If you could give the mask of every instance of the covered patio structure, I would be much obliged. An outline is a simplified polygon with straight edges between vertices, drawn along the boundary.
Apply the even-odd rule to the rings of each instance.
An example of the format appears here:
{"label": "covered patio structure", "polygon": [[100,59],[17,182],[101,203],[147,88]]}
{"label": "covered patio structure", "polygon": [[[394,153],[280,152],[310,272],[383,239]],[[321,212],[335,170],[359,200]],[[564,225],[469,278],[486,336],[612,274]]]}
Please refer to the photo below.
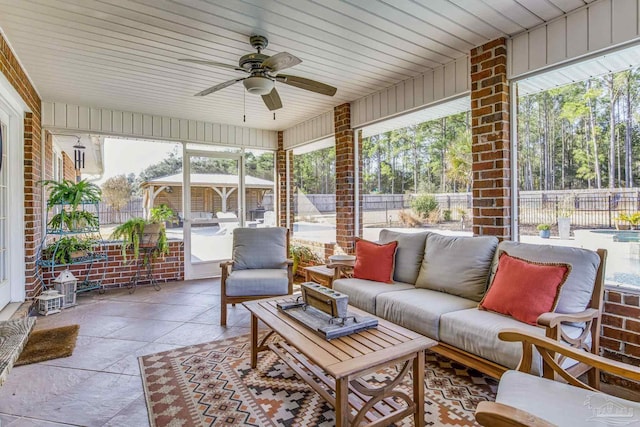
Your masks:
{"label": "covered patio structure", "polygon": [[[401,122],[408,116],[464,104],[470,112],[472,170],[471,203],[473,235],[518,240],[517,133],[517,83],[551,71],[640,45],[640,1],[618,0],[385,1],[381,0],[183,1],[79,1],[5,0],[0,7],[0,128],[1,138],[0,209],[0,310],[10,303],[32,302],[43,290],[38,278],[37,249],[46,233],[46,195],[39,182],[54,178],[53,134],[86,135],[127,139],[170,141],[182,145],[184,153],[213,148],[232,152],[240,158],[253,149],[274,152],[275,183],[243,177],[247,196],[243,206],[237,206],[238,187],[224,176],[191,174],[194,197],[189,208],[197,212],[241,210],[256,210],[267,192],[273,189],[273,209],[279,226],[293,229],[295,184],[294,150],[326,141],[335,148],[336,250],[351,254],[363,233],[362,142],[365,127]],[[602,333],[603,355],[640,366],[639,290],[610,286],[606,289]],[[146,210],[165,202],[176,212],[185,212],[181,173],[144,183]],[[171,274],[176,280],[191,279],[185,271],[190,252],[176,243]],[[285,65],[246,62],[254,55],[272,57],[286,52],[296,57]],[[105,425],[97,422],[87,423],[78,410],[55,421],[78,425]],[[336,87],[337,91],[311,91],[306,78]],[[256,34],[270,39],[256,52],[248,42]],[[270,80],[261,88],[243,80],[246,75]],[[115,338],[100,336],[95,340],[108,348]],[[117,383],[121,373],[109,371],[103,377]],[[66,406],[65,396],[53,395],[57,408]],[[207,310],[220,302],[214,296],[207,301]],[[209,277],[206,286],[219,286],[217,279]],[[121,396],[134,395],[127,390],[117,390]],[[640,391],[640,384],[623,383]],[[50,415],[40,413],[38,421]],[[134,311],[123,305],[122,312]]]}
{"label": "covered patio structure", "polygon": [[[238,213],[238,191],[239,179],[237,175],[196,173],[191,175],[191,215],[197,217],[204,215],[214,215],[217,211]],[[145,216],[148,217],[150,209],[164,204],[183,217],[182,210],[183,174],[179,173],[158,178],[144,182],[141,186]],[[274,182],[248,175],[244,177],[245,188],[246,220],[253,221],[260,218],[264,211],[273,209],[273,196],[265,203],[265,195],[269,193],[273,194]]]}

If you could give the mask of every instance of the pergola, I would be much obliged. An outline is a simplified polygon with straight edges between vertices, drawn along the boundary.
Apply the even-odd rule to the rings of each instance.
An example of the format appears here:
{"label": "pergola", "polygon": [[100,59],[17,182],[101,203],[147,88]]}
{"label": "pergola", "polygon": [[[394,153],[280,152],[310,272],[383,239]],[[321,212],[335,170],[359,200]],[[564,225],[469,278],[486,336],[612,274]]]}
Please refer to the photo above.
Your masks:
{"label": "pergola", "polygon": [[[238,190],[238,175],[197,173],[190,175],[190,187],[195,188],[211,189],[221,198],[221,212],[227,212],[228,206],[228,198]],[[170,194],[177,190],[182,191],[183,187],[183,173],[179,173],[158,178],[144,182],[141,186],[143,191],[143,205],[146,216],[151,208],[155,207],[156,198],[160,193],[164,191]],[[247,175],[244,179],[246,191],[257,191],[259,195],[258,200],[259,202],[267,191],[274,190],[274,182],[267,180]]]}

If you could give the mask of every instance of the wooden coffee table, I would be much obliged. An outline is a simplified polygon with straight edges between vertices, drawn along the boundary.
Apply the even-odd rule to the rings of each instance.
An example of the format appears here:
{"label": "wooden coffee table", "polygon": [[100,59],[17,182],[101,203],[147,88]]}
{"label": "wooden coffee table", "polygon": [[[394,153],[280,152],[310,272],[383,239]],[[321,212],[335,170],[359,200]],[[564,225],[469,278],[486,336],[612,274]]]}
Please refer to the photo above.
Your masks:
{"label": "wooden coffee table", "polygon": [[[251,313],[251,367],[256,368],[259,351],[272,350],[321,396],[334,407],[336,414],[336,426],[359,425],[363,422],[370,426],[385,426],[413,414],[416,427],[424,425],[424,376],[425,350],[437,344],[435,341],[382,319],[376,328],[327,341],[302,324],[277,309],[276,302],[290,300],[291,296],[252,301],[243,303]],[[377,388],[360,377],[383,368],[400,364],[397,377]],[[409,371],[411,367],[413,371],[413,397],[397,388]],[[272,329],[262,340],[258,341],[258,319]],[[283,338],[266,343],[274,333]],[[364,315],[369,314],[350,306],[350,311]]]}

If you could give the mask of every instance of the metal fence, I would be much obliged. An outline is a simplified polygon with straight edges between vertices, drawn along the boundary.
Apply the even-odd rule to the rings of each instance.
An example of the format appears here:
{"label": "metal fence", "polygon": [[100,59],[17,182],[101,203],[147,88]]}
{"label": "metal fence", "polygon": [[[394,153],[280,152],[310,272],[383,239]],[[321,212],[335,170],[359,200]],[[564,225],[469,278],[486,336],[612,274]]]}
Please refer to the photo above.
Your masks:
{"label": "metal fence", "polygon": [[519,224],[532,225],[543,223],[554,224],[559,216],[569,216],[572,225],[580,227],[590,227],[594,228],[601,227],[609,228],[615,226],[615,220],[618,215],[640,211],[640,193],[621,193],[599,194],[595,193],[590,194],[586,193],[576,194],[556,195],[539,194],[531,195],[521,194],[519,198]]}

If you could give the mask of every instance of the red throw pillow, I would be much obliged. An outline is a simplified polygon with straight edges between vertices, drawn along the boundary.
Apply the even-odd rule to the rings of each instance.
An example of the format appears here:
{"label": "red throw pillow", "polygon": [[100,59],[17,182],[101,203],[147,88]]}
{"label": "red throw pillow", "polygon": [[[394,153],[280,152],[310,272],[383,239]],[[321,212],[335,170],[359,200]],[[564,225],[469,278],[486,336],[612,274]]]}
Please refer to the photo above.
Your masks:
{"label": "red throw pillow", "polygon": [[537,319],[542,313],[553,311],[556,307],[561,288],[569,274],[571,266],[567,264],[551,263],[537,263],[513,257],[504,252],[500,257],[496,274],[490,287],[480,304],[480,308],[511,316],[516,319],[535,326]]}
{"label": "red throw pillow", "polygon": [[353,276],[357,278],[387,283],[392,283],[397,245],[397,241],[384,244],[379,244],[365,240],[360,239],[356,239],[356,258]]}

